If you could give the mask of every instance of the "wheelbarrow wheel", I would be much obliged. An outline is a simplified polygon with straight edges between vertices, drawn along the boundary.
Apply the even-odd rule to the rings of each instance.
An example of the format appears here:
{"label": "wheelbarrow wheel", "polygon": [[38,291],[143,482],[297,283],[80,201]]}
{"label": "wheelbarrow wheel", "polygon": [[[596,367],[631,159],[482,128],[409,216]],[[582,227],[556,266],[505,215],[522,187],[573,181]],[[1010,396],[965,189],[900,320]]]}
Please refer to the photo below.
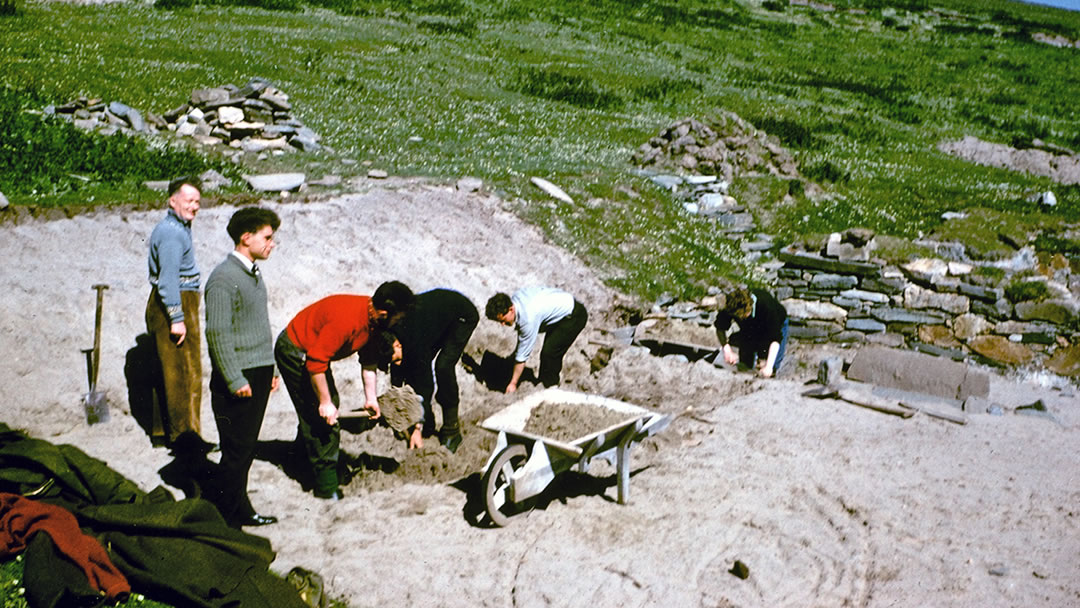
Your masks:
{"label": "wheelbarrow wheel", "polygon": [[496,457],[489,468],[485,471],[482,482],[486,511],[492,523],[497,526],[504,527],[509,523],[510,518],[529,509],[522,505],[516,504],[510,500],[510,492],[512,476],[518,470],[522,468],[527,460],[527,451],[524,445],[518,444],[512,444],[503,449]]}

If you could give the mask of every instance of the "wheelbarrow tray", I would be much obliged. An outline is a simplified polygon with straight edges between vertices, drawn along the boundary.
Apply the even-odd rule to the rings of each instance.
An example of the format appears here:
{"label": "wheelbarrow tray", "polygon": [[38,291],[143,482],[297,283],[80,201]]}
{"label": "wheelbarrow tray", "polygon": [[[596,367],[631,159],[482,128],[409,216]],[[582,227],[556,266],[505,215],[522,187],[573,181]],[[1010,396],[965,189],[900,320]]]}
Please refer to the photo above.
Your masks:
{"label": "wheelbarrow tray", "polygon": [[[480,427],[498,434],[495,447],[485,466],[485,490],[489,515],[497,525],[505,525],[505,519],[500,516],[503,506],[508,503],[521,502],[542,492],[558,474],[576,466],[580,472],[587,472],[591,458],[602,458],[617,465],[619,502],[624,504],[628,498],[630,444],[663,430],[670,423],[671,417],[625,402],[600,396],[554,388],[549,388],[530,395],[504,408],[483,421]],[[569,441],[563,441],[524,431],[534,409],[545,402],[605,408],[626,415],[624,420]]]}

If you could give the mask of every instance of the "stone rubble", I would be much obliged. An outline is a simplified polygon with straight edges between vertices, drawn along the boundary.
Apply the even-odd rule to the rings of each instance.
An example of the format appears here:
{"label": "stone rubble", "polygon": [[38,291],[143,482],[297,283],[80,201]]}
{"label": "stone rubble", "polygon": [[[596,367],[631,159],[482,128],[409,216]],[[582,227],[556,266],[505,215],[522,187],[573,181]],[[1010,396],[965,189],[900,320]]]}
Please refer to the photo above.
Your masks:
{"label": "stone rubble", "polygon": [[160,115],[142,112],[118,101],[107,102],[82,96],[63,105],[45,107],[45,114],[68,120],[81,129],[108,135],[120,132],[130,135],[173,132],[178,137],[190,138],[199,145],[211,147],[226,146],[243,153],[260,154],[280,154],[290,150],[310,152],[324,149],[320,136],[294,117],[288,95],[271,85],[267,80],[255,78],[242,87],[229,84],[213,88],[193,90],[188,101]]}

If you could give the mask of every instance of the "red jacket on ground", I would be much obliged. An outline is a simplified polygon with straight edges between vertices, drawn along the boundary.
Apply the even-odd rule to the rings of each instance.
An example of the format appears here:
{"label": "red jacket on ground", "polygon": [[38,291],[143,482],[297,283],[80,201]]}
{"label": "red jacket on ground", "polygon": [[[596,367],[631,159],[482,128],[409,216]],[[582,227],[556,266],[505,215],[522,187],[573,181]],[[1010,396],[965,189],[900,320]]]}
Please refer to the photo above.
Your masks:
{"label": "red jacket on ground", "polygon": [[33,535],[39,532],[46,532],[51,537],[56,548],[84,571],[91,587],[102,592],[113,602],[130,594],[131,589],[127,580],[111,561],[101,544],[95,539],[82,533],[74,515],[61,507],[39,502],[9,493],[0,493],[0,557],[6,557],[23,551]]}

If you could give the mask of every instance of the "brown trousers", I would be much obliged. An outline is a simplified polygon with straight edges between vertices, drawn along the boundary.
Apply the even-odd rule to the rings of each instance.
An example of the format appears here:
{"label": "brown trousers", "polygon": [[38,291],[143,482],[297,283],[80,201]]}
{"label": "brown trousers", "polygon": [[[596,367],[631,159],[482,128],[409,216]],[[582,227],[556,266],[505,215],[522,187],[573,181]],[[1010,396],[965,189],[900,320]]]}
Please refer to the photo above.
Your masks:
{"label": "brown trousers", "polygon": [[162,367],[167,417],[164,431],[170,444],[182,433],[189,431],[201,434],[201,404],[202,384],[201,361],[201,333],[199,319],[200,292],[194,291],[180,291],[187,334],[182,344],[178,347],[170,336],[170,322],[156,289],[152,288],[147,305],[145,317],[148,333],[154,337]]}

